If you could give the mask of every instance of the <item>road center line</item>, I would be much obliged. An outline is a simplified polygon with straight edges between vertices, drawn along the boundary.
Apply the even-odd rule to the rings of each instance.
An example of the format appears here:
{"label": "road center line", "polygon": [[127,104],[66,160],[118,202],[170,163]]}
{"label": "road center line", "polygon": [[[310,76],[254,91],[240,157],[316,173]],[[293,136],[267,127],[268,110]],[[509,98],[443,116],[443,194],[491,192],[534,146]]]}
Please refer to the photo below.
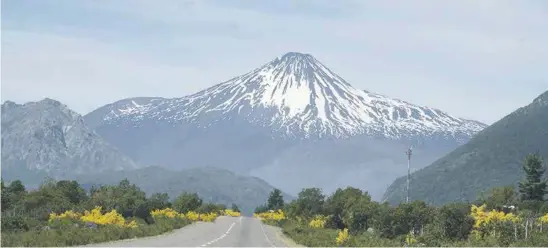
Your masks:
{"label": "road center line", "polygon": [[229,234],[231,230],[235,224],[235,222],[233,222],[225,233],[219,237],[200,246],[200,247],[204,247],[208,245],[212,244],[224,238],[228,234]]}

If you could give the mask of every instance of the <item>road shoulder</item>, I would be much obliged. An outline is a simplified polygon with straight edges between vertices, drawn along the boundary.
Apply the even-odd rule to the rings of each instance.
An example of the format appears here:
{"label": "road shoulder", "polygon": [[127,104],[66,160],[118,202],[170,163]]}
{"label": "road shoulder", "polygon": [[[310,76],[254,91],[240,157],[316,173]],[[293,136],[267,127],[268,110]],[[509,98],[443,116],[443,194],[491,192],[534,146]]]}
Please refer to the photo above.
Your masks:
{"label": "road shoulder", "polygon": [[197,225],[201,225],[205,223],[203,222],[194,222],[178,229],[176,229],[157,235],[152,236],[138,237],[126,239],[116,240],[99,243],[93,243],[80,246],[76,246],[79,247],[105,247],[118,246],[124,244],[125,244],[136,241],[151,241],[160,239],[169,236],[176,235],[180,232],[184,232],[186,229],[190,229],[196,227]]}
{"label": "road shoulder", "polygon": [[264,227],[268,229],[269,231],[269,233],[273,233],[274,234],[276,239],[284,244],[284,247],[305,247],[305,246],[298,244],[290,238],[285,235],[280,227],[274,226],[269,225],[262,223]]}

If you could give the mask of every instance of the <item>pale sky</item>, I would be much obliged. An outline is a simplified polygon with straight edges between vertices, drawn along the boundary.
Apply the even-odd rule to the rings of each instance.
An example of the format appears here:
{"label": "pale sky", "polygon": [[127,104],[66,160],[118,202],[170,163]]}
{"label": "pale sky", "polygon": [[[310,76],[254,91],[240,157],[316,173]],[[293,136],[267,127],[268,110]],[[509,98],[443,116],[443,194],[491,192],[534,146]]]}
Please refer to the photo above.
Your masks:
{"label": "pale sky", "polygon": [[490,124],[516,109],[529,103],[548,88],[548,1],[502,0],[407,1],[327,0],[276,1],[246,0],[35,0],[2,0],[1,96],[3,101],[10,100],[20,103],[40,100],[46,97],[57,99],[83,115],[101,106],[123,98],[143,96],[182,97],[247,72],[287,52],[310,53],[355,87],[418,104],[437,108],[456,116],[477,120]]}

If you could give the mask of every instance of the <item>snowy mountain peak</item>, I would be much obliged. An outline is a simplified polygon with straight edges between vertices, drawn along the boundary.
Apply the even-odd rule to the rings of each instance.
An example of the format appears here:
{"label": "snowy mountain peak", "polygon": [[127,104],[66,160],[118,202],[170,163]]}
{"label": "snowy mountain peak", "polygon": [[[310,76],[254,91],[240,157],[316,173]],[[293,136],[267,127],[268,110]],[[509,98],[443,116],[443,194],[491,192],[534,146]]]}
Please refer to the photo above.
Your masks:
{"label": "snowy mountain peak", "polygon": [[293,52],[291,52],[277,58],[269,63],[263,66],[261,71],[272,69],[280,76],[284,76],[286,77],[294,74],[295,77],[305,79],[313,79],[316,73],[323,71],[327,71],[333,74],[329,69],[322,64],[311,55]]}
{"label": "snowy mountain peak", "polygon": [[398,138],[403,136],[426,135],[437,132],[452,136],[463,135],[467,136],[482,129],[486,125],[457,118],[435,109],[422,107],[355,88],[311,55],[294,52],[290,52],[273,60],[250,72],[186,97],[137,103],[133,101],[124,100],[124,105],[114,104],[120,108],[110,110],[104,120],[111,122],[133,120],[137,122],[144,119],[167,120],[173,122],[199,122],[205,118],[209,121],[213,119],[215,123],[224,120],[243,118],[252,124],[270,128],[276,133],[292,137],[321,137],[330,136],[339,138],[362,134]]}
{"label": "snowy mountain peak", "polygon": [[304,62],[312,63],[317,60],[312,56],[313,55],[303,53],[295,52],[289,52],[279,57],[271,62],[287,62],[291,63]]}

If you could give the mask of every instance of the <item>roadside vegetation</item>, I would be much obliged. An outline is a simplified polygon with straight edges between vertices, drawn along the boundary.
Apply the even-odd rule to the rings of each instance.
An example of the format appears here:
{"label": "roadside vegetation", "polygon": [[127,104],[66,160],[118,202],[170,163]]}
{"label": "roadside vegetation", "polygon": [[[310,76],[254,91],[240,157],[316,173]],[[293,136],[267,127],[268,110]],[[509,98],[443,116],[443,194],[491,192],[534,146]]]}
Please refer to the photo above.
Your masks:
{"label": "roadside vegetation", "polygon": [[127,180],[123,180],[117,185],[102,186],[98,188],[91,188],[88,192],[75,181],[59,181],[47,180],[38,190],[28,191],[20,181],[13,181],[7,187],[2,180],[1,197],[2,202],[1,229],[1,246],[72,246],[157,235],[177,229],[197,221],[214,222],[218,215],[235,216],[240,216],[238,208],[235,204],[229,210],[223,205],[204,203],[196,193],[182,193],[171,202],[167,193],[159,193],[146,197],[145,193]]}
{"label": "roadside vegetation", "polygon": [[526,176],[517,187],[511,186],[494,188],[486,194],[482,195],[474,202],[457,202],[439,206],[430,205],[420,201],[414,201],[393,206],[373,201],[368,193],[352,187],[337,190],[329,196],[325,196],[319,188],[302,189],[297,199],[286,205],[278,190],[272,191],[266,204],[256,208],[254,216],[268,224],[280,226],[285,234],[299,244],[311,247],[351,246],[355,247],[390,246],[457,246],[461,247],[482,246],[545,247],[548,242],[548,201],[543,198],[547,192],[547,181],[541,177],[545,170],[542,158],[535,153],[525,158],[523,168]]}

